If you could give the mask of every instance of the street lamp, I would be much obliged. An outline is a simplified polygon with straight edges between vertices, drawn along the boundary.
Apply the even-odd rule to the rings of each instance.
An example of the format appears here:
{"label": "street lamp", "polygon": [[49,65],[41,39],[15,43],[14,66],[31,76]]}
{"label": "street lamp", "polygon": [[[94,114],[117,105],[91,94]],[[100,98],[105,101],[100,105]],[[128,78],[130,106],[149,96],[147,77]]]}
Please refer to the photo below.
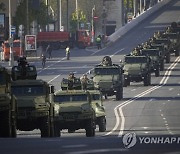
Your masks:
{"label": "street lamp", "polygon": [[94,40],[94,17],[95,5],[94,6],[92,9],[92,17],[91,26],[92,24],[91,29],[91,36],[92,34],[91,41],[93,44]]}
{"label": "street lamp", "polygon": [[13,66],[14,64],[14,58],[12,49],[13,45],[13,39],[11,33],[11,0],[9,0],[9,37],[10,51],[9,64],[9,66]]}

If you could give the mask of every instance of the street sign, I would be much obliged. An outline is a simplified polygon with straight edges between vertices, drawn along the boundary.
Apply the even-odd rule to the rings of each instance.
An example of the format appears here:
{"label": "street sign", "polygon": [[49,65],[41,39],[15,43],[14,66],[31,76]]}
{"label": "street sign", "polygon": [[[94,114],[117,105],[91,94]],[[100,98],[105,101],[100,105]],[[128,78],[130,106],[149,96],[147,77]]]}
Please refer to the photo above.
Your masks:
{"label": "street sign", "polygon": [[17,34],[16,33],[16,27],[15,26],[11,26],[11,35]]}

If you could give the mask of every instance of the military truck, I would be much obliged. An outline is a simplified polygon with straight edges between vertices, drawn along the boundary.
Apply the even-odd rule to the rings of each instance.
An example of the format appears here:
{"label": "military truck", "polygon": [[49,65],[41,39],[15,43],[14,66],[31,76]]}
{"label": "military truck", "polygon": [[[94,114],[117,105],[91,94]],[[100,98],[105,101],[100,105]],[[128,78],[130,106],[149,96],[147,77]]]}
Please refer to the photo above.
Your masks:
{"label": "military truck", "polygon": [[89,92],[88,91],[80,90],[70,90],[66,91],[61,91],[57,92],[54,96],[55,109],[59,109],[55,111],[55,117],[54,121],[55,123],[55,127],[58,132],[57,134],[62,131],[60,130],[67,129],[68,129],[68,132],[71,133],[79,129],[85,129],[86,131],[86,136],[89,137],[95,136],[95,130],[96,126],[95,122],[96,118],[95,112],[92,106],[91,100],[91,96]]}
{"label": "military truck", "polygon": [[105,56],[103,59],[101,64],[95,66],[91,72],[93,75],[94,89],[100,90],[105,97],[106,99],[108,95],[109,96],[116,95],[116,100],[121,100],[123,97],[123,71],[121,66],[116,64],[112,64],[111,58],[109,56]]}
{"label": "military truck", "polygon": [[18,113],[17,116],[17,129],[21,130],[22,131],[30,131],[36,129],[40,129],[41,133],[41,137],[50,137],[54,135],[54,128],[53,119],[54,113],[53,115],[54,109],[52,99],[54,91],[54,87],[46,83],[45,81],[41,80],[17,80],[12,82],[11,86],[12,90],[12,93],[16,96],[17,102]]}
{"label": "military truck", "polygon": [[148,86],[151,85],[151,61],[149,57],[145,56],[138,56],[126,55],[124,58],[124,68],[123,66],[124,74],[124,87],[128,87],[126,86],[130,85],[130,82],[139,82],[143,81],[144,82],[144,86]]}
{"label": "military truck", "polygon": [[16,137],[16,114],[17,110],[16,105],[16,98],[12,95],[11,90],[11,78],[10,74],[7,69],[1,66],[0,67],[0,137]]}
{"label": "military truck", "polygon": [[151,60],[152,65],[151,66],[151,72],[154,72],[156,77],[159,77],[160,73],[160,66],[164,65],[163,64],[164,59],[161,59],[161,56],[162,52],[157,49],[142,49],[141,51],[142,55],[149,56]]}

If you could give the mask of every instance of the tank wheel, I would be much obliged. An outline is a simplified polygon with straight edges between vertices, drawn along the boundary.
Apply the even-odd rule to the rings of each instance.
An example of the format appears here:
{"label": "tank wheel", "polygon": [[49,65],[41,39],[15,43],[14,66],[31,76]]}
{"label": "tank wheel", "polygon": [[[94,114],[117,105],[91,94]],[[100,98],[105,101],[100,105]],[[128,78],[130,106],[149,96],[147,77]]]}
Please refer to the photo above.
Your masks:
{"label": "tank wheel", "polygon": [[170,53],[167,53],[166,58],[166,63],[170,63]]}
{"label": "tank wheel", "polygon": [[103,117],[99,117],[98,122],[99,120],[98,126],[99,124],[99,132],[105,132],[106,130],[106,119],[104,115]]}
{"label": "tank wheel", "polygon": [[1,118],[2,122],[1,120],[0,131],[0,137],[11,137],[12,132],[11,125],[11,113],[8,109],[7,111],[2,111],[0,114]]}
{"label": "tank wheel", "polygon": [[157,69],[155,71],[155,76],[158,77],[159,77],[160,73],[160,70],[158,66]]}
{"label": "tank wheel", "polygon": [[44,116],[41,120],[41,124],[40,128],[41,132],[41,136],[42,138],[45,137],[50,137],[50,125],[49,116],[45,117]]}
{"label": "tank wheel", "polygon": [[162,60],[160,64],[160,71],[164,71],[164,60]]}
{"label": "tank wheel", "polygon": [[116,94],[116,100],[121,100],[123,97],[123,88],[120,86],[119,86],[117,91]]}
{"label": "tank wheel", "polygon": [[176,50],[175,52],[175,56],[178,57],[179,55],[179,50]]}
{"label": "tank wheel", "polygon": [[86,126],[86,130],[85,128],[86,132],[86,137],[91,137],[95,136],[95,122],[94,121],[90,119],[90,120],[87,121]]}

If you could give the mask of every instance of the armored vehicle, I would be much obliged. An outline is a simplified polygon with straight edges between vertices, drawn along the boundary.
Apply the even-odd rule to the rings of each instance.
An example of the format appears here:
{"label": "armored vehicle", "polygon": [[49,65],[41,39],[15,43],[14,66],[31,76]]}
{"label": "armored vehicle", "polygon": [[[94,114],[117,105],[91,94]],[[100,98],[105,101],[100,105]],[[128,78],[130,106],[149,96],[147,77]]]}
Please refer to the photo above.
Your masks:
{"label": "armored vehicle", "polygon": [[163,34],[163,37],[168,38],[169,38],[171,43],[170,48],[170,53],[174,53],[176,55],[174,56],[179,56],[179,51],[180,53],[179,49],[180,51],[180,36],[179,32],[174,33],[170,32],[167,32]]}
{"label": "armored vehicle", "polygon": [[117,95],[116,96],[116,100],[119,100],[123,98],[123,71],[121,66],[120,65],[112,64],[111,58],[107,56],[105,56],[101,64],[95,66],[91,72],[93,73],[93,76],[94,88],[101,91],[103,95],[107,98],[107,96]]}
{"label": "armored vehicle", "polygon": [[16,114],[17,110],[16,105],[16,98],[12,95],[11,90],[11,79],[10,74],[6,68],[0,66],[0,137],[16,137]]}
{"label": "armored vehicle", "polygon": [[166,63],[170,63],[170,46],[171,42],[170,42],[169,38],[160,38],[156,39],[154,37],[151,41],[151,44],[160,44],[164,46],[164,49],[162,53],[163,54],[166,61]]}
{"label": "armored vehicle", "polygon": [[103,101],[101,92],[98,90],[89,90],[89,92],[91,96],[91,100],[92,108],[94,109],[96,118],[96,125],[100,126],[99,127],[99,132],[105,132],[106,130],[106,116],[105,109],[103,105]]}
{"label": "armored vehicle", "polygon": [[66,91],[60,91],[56,93],[54,97],[55,109],[59,109],[55,111],[55,120],[54,118],[56,130],[59,130],[59,132],[64,129],[68,129],[68,131],[69,133],[79,129],[85,129],[86,131],[86,136],[88,137],[95,136],[95,130],[96,126],[95,122],[96,118],[95,116],[95,112],[92,106],[91,101],[91,96],[89,92],[88,91],[80,90],[70,90]]}
{"label": "armored vehicle", "polygon": [[29,65],[27,61],[26,62],[26,57],[20,57],[18,60],[18,66],[13,66],[12,69],[11,76],[12,74],[12,79],[13,81],[17,80],[32,79],[36,79],[37,75],[36,67],[32,65]]}
{"label": "armored vehicle", "polygon": [[129,83],[134,81],[136,82],[140,82],[143,81],[145,86],[151,85],[151,61],[149,57],[145,56],[136,56],[126,55],[124,59],[124,68],[123,66],[124,72],[124,85],[125,87],[131,84]]}
{"label": "armored vehicle", "polygon": [[41,80],[17,80],[12,82],[11,89],[12,87],[12,93],[16,96],[17,102],[18,113],[17,118],[17,129],[24,131],[30,131],[36,129],[40,129],[41,133],[41,137],[50,137],[54,135],[53,114],[54,110],[52,100],[54,90],[54,86],[48,85],[45,81]]}
{"label": "armored vehicle", "polygon": [[151,44],[150,50],[151,49],[155,49],[159,50],[159,54],[158,57],[159,55],[160,65],[160,71],[163,71],[164,69],[164,61],[166,58],[165,59],[165,54],[164,49],[165,51],[164,46],[163,44]]}
{"label": "armored vehicle", "polygon": [[161,59],[161,54],[162,52],[157,49],[142,49],[141,51],[142,55],[149,56],[151,60],[152,65],[151,66],[151,72],[154,72],[156,77],[159,77],[160,73],[160,65],[161,67],[164,63],[163,64],[164,59]]}

